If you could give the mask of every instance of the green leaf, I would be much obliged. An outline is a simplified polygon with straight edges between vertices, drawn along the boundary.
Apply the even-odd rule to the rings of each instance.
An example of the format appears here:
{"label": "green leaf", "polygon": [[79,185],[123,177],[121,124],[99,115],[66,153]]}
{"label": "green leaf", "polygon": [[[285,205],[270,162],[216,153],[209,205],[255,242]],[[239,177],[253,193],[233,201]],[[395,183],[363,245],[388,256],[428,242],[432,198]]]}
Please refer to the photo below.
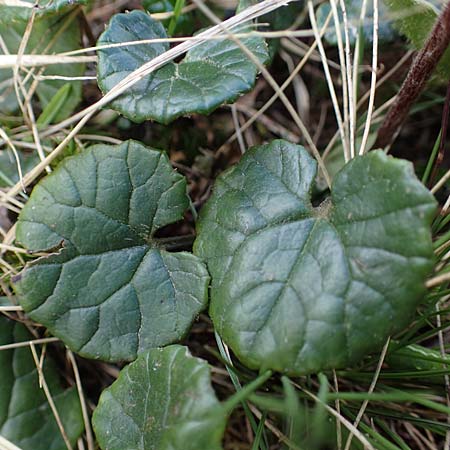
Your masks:
{"label": "green leaf", "polygon": [[167,345],[184,337],[198,313],[206,307],[209,276],[202,262],[190,253],[168,253],[153,236],[159,228],[181,219],[188,204],[185,178],[173,170],[165,153],[145,147],[138,142],[130,141],[117,146],[99,145],[63,161],[52,174],[41,181],[34,189],[18,220],[16,234],[18,240],[31,250],[49,250],[63,243],[63,247],[58,253],[39,259],[24,270],[15,283],[20,303],[32,319],[43,324],[55,335],[61,338],[70,348],[84,356],[113,361],[134,359],[137,353],[147,348]]}
{"label": "green leaf", "polygon": [[[395,21],[395,26],[401,34],[405,35],[410,41],[414,47],[418,49],[422,47],[427,37],[433,26],[438,14],[436,8],[430,3],[424,0],[384,0],[384,4],[388,7],[392,15],[397,15],[398,17]],[[408,11],[407,15],[404,11]]]}
{"label": "green leaf", "polygon": [[[12,442],[23,450],[66,450],[66,446],[61,435],[55,419],[43,391],[39,386],[38,374],[29,346],[0,351],[0,435]],[[61,386],[56,367],[47,355],[44,366],[44,376],[69,440],[73,446],[84,429],[80,403],[75,387],[64,390]],[[34,338],[23,325],[8,319],[0,315],[0,346],[29,340]]]}
{"label": "green leaf", "polygon": [[59,112],[70,99],[71,94],[72,90],[71,84],[67,83],[62,86],[56,93],[44,109],[36,121],[37,126],[44,126],[53,123]]}
{"label": "green leaf", "polygon": [[[61,16],[42,17],[35,20],[28,43],[25,50],[25,54],[50,54],[67,52],[81,48],[81,30],[79,19],[72,14]],[[14,86],[13,69],[0,69],[0,109],[3,114],[12,114],[18,111],[19,107]],[[0,34],[4,41],[6,48],[10,54],[17,54],[27,25],[26,21],[9,22],[5,23],[0,22]],[[67,84],[67,80],[41,80],[37,86],[36,93],[39,99],[41,108],[44,109],[52,100],[61,88]],[[72,77],[83,76],[85,69],[85,64],[81,63],[72,64],[57,64],[48,66],[41,72],[41,68],[37,69],[40,76],[57,76]],[[82,93],[82,81],[71,81],[71,94],[53,117],[53,121],[61,120],[69,116],[80,102]],[[34,81],[33,77],[28,77],[29,81],[24,85],[28,90]],[[0,46],[0,55],[4,53],[4,49]]]}
{"label": "green leaf", "polygon": [[[384,0],[385,5],[387,6],[392,16],[395,17],[394,27],[409,40],[414,49],[421,49],[424,45],[435,23],[441,8],[445,3],[441,0],[430,1],[422,0]],[[437,69],[440,75],[447,79],[450,73],[450,50],[447,48],[439,63]]]}
{"label": "green leaf", "polygon": [[[111,103],[111,107],[134,121],[139,122],[150,119],[166,124],[180,116],[195,113],[208,114],[222,104],[233,101],[253,87],[258,69],[234,42],[224,39],[209,41],[189,51],[181,63],[170,62],[137,83],[121,96]],[[130,73],[169,49],[169,42],[115,47],[98,51],[98,84],[104,93],[108,92]],[[162,25],[141,11],[134,11],[128,14],[118,14],[114,16],[106,30],[98,40],[98,45],[114,44],[131,41],[166,38],[166,33]],[[268,57],[265,41],[258,37],[249,37],[241,40],[263,63]]]}
{"label": "green leaf", "polygon": [[[440,370],[445,369],[450,362],[450,358],[446,355],[443,356],[440,351],[414,344],[412,344],[387,353],[385,360],[391,370],[410,370],[423,371]],[[395,342],[391,342],[391,347],[395,347]]]}
{"label": "green leaf", "polygon": [[75,5],[84,4],[88,3],[88,0],[42,0],[38,2],[35,0],[19,0],[16,2],[20,6],[0,5],[0,23],[2,22],[9,25],[14,21],[27,21],[31,17],[33,9],[36,11],[37,16],[48,15],[54,13],[59,13]]}
{"label": "green leaf", "polygon": [[155,349],[141,355],[136,360],[122,370],[116,382],[103,392],[93,416],[93,426],[101,449],[116,450],[132,449],[137,450],[220,450],[222,437],[225,429],[226,416],[211,386],[210,370],[206,361],[191,356],[186,347],[175,345],[160,349]]}
{"label": "green leaf", "polygon": [[437,204],[429,191],[415,177],[410,163],[389,157],[379,150],[350,161],[334,178],[331,198],[317,207],[312,206],[310,198],[311,187],[316,173],[316,163],[303,148],[284,141],[275,142],[247,151],[238,165],[224,173],[217,179],[213,193],[201,212],[194,252],[206,260],[212,279],[210,315],[220,335],[242,361],[251,368],[271,369],[292,374],[308,374],[358,363],[368,353],[380,349],[388,336],[400,330],[407,324],[424,293],[424,282],[433,265],[433,254],[429,227]]}

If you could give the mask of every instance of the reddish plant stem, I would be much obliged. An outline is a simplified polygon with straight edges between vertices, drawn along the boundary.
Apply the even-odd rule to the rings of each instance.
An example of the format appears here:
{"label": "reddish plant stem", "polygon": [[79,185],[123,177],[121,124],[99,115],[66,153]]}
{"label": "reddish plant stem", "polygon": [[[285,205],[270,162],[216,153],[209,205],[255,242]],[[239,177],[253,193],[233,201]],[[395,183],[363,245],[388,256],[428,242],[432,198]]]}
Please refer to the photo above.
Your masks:
{"label": "reddish plant stem", "polygon": [[450,42],[450,2],[448,2],[438,18],[426,42],[415,58],[395,100],[388,112],[378,131],[377,138],[373,148],[384,148],[392,144],[399,132],[400,128],[407,116],[411,106],[420,94],[425,86]]}

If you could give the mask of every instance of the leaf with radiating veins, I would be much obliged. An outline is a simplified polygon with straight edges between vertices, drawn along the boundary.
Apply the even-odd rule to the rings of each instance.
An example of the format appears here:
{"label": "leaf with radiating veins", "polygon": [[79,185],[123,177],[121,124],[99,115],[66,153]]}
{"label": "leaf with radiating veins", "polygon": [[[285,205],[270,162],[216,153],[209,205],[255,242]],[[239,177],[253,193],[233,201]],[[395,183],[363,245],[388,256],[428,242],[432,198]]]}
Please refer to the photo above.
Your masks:
{"label": "leaf with radiating veins", "polygon": [[16,234],[18,241],[32,251],[53,250],[62,244],[59,251],[30,263],[14,282],[20,303],[32,319],[44,325],[56,336],[60,337],[68,347],[84,356],[112,361],[134,359],[138,353],[148,348],[163,346],[178,341],[186,335],[193,321],[206,306],[209,276],[205,267],[199,258],[187,252],[169,253],[153,236],[158,229],[181,219],[189,203],[185,178],[173,170],[165,153],[145,147],[134,140],[116,146],[100,145],[92,147],[82,153],[64,160],[53,173],[38,183],[18,218]]}
{"label": "leaf with radiating veins", "polygon": [[247,151],[238,164],[217,178],[212,195],[201,212],[197,227],[198,235],[193,252],[206,260],[212,279],[210,312],[215,328],[240,359],[251,368],[271,369],[292,374],[307,374],[356,364],[367,354],[381,349],[388,336],[401,330],[408,324],[425,291],[425,280],[434,264],[430,224],[436,210],[436,202],[431,194],[416,178],[410,163],[387,156],[379,150],[351,160],[335,177],[331,189],[331,197],[315,208],[311,203],[310,192],[316,173],[316,163],[302,147],[281,140]]}

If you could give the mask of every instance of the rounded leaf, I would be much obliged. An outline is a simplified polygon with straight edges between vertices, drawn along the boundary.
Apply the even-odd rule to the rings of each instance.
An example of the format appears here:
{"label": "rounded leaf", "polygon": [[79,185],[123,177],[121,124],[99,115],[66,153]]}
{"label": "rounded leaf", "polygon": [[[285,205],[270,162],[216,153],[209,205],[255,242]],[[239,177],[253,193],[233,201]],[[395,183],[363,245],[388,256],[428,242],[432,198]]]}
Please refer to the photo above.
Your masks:
{"label": "rounded leaf", "polygon": [[206,305],[209,276],[202,262],[195,256],[186,252],[170,253],[164,250],[152,236],[158,228],[181,219],[188,204],[185,178],[174,171],[166,155],[160,151],[147,148],[138,142],[130,141],[117,146],[97,145],[78,155],[65,159],[53,173],[38,183],[19,217],[16,233],[17,239],[32,251],[49,250],[63,243],[63,247],[58,253],[39,259],[28,265],[15,281],[15,287],[21,304],[30,317],[45,326],[75,351],[86,357],[115,361],[135,359],[137,353],[145,349],[170,344],[185,336],[195,318]]}
{"label": "rounded leaf", "polygon": [[379,150],[351,160],[334,178],[331,197],[317,207],[312,206],[310,200],[311,186],[316,173],[316,163],[303,148],[283,141],[275,141],[271,144],[249,150],[238,164],[217,179],[213,193],[200,214],[194,252],[206,260],[212,279],[211,305],[210,312],[215,326],[224,340],[244,363],[253,368],[270,369],[293,374],[305,374],[355,364],[368,353],[380,349],[388,336],[399,331],[407,324],[424,293],[424,282],[433,265],[430,224],[437,205],[434,198],[415,176],[410,163],[387,156]]}
{"label": "rounded leaf", "polygon": [[191,356],[186,347],[174,345],[161,349],[153,349],[139,356],[136,361],[125,367],[111,387],[103,391],[93,417],[94,430],[101,448],[111,450],[197,450],[201,449],[220,450],[226,421],[226,416],[211,386],[210,370],[206,361]]}
{"label": "rounded leaf", "polygon": [[[221,40],[211,40],[194,48],[188,52],[182,62],[178,63],[169,62],[134,85],[125,93],[111,103],[111,107],[130,119],[139,122],[150,119],[166,124],[180,116],[190,114],[194,112],[208,114],[222,104],[234,101],[238,96],[253,88],[258,69],[234,42],[225,38]],[[98,51],[98,84],[104,93],[108,92],[130,73],[169,49],[169,42],[155,43],[107,48]],[[127,14],[118,14],[114,16],[106,30],[99,38],[98,45],[119,44],[124,42],[167,38],[164,27],[144,12],[137,10]],[[269,57],[264,39],[257,37],[242,38],[241,42],[252,51],[262,63]]]}

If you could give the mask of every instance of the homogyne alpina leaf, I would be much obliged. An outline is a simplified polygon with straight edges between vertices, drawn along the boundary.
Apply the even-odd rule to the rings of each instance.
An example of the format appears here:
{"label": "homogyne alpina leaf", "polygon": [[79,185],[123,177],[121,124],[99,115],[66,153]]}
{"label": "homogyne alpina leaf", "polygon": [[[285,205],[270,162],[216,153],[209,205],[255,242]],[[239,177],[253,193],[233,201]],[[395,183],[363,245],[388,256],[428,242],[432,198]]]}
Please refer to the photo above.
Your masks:
{"label": "homogyne alpina leaf", "polygon": [[317,207],[312,206],[310,198],[311,187],[316,173],[316,163],[302,147],[283,141],[275,141],[248,151],[237,165],[217,178],[212,195],[201,212],[198,224],[198,235],[193,252],[206,260],[212,279],[210,315],[220,335],[242,361],[252,368],[271,369],[292,374],[307,374],[358,363],[367,353],[380,349],[387,338],[407,325],[424,293],[424,282],[433,265],[430,223],[437,206],[433,196],[416,178],[410,163],[387,156],[379,150],[351,160],[334,178],[330,198]]}
{"label": "homogyne alpina leaf", "polygon": [[16,236],[25,247],[33,251],[54,249],[62,244],[60,251],[29,264],[16,280],[15,285],[21,304],[32,319],[43,324],[55,335],[59,337],[73,350],[87,357],[113,361],[134,359],[139,352],[150,347],[164,346],[184,337],[198,313],[206,307],[209,276],[202,262],[192,254],[184,252],[172,253],[161,247],[153,236],[159,228],[181,219],[188,204],[185,178],[173,170],[165,153],[148,148],[134,140],[116,146],[100,145],[92,147],[78,155],[65,159],[53,173],[38,183],[19,217]]}
{"label": "homogyne alpina leaf", "polygon": [[[239,47],[236,43],[228,38],[211,40],[191,49],[180,63],[169,62],[159,69],[151,73],[135,84],[127,91],[111,103],[111,107],[131,119],[138,122],[150,119],[166,124],[180,116],[195,113],[208,114],[222,104],[232,102],[240,95],[248,91],[253,87],[258,71],[257,67]],[[98,51],[98,83],[104,94],[112,89],[129,74],[169,49],[169,42],[157,42],[106,48]],[[114,16],[106,30],[99,38],[98,46],[128,42],[167,38],[166,32],[161,24],[142,11],[134,11],[127,14],[118,14]],[[240,40],[263,64],[268,58],[268,50],[263,38],[252,36]],[[248,32],[251,28],[245,27],[233,32]]]}
{"label": "homogyne alpina leaf", "polygon": [[220,450],[226,421],[226,415],[215,395],[211,385],[210,370],[206,361],[191,356],[185,346],[174,345],[161,349],[154,349],[142,354],[132,363],[124,368],[112,386],[103,391],[93,417],[93,425],[101,449],[116,450],[132,449],[137,450]]}

